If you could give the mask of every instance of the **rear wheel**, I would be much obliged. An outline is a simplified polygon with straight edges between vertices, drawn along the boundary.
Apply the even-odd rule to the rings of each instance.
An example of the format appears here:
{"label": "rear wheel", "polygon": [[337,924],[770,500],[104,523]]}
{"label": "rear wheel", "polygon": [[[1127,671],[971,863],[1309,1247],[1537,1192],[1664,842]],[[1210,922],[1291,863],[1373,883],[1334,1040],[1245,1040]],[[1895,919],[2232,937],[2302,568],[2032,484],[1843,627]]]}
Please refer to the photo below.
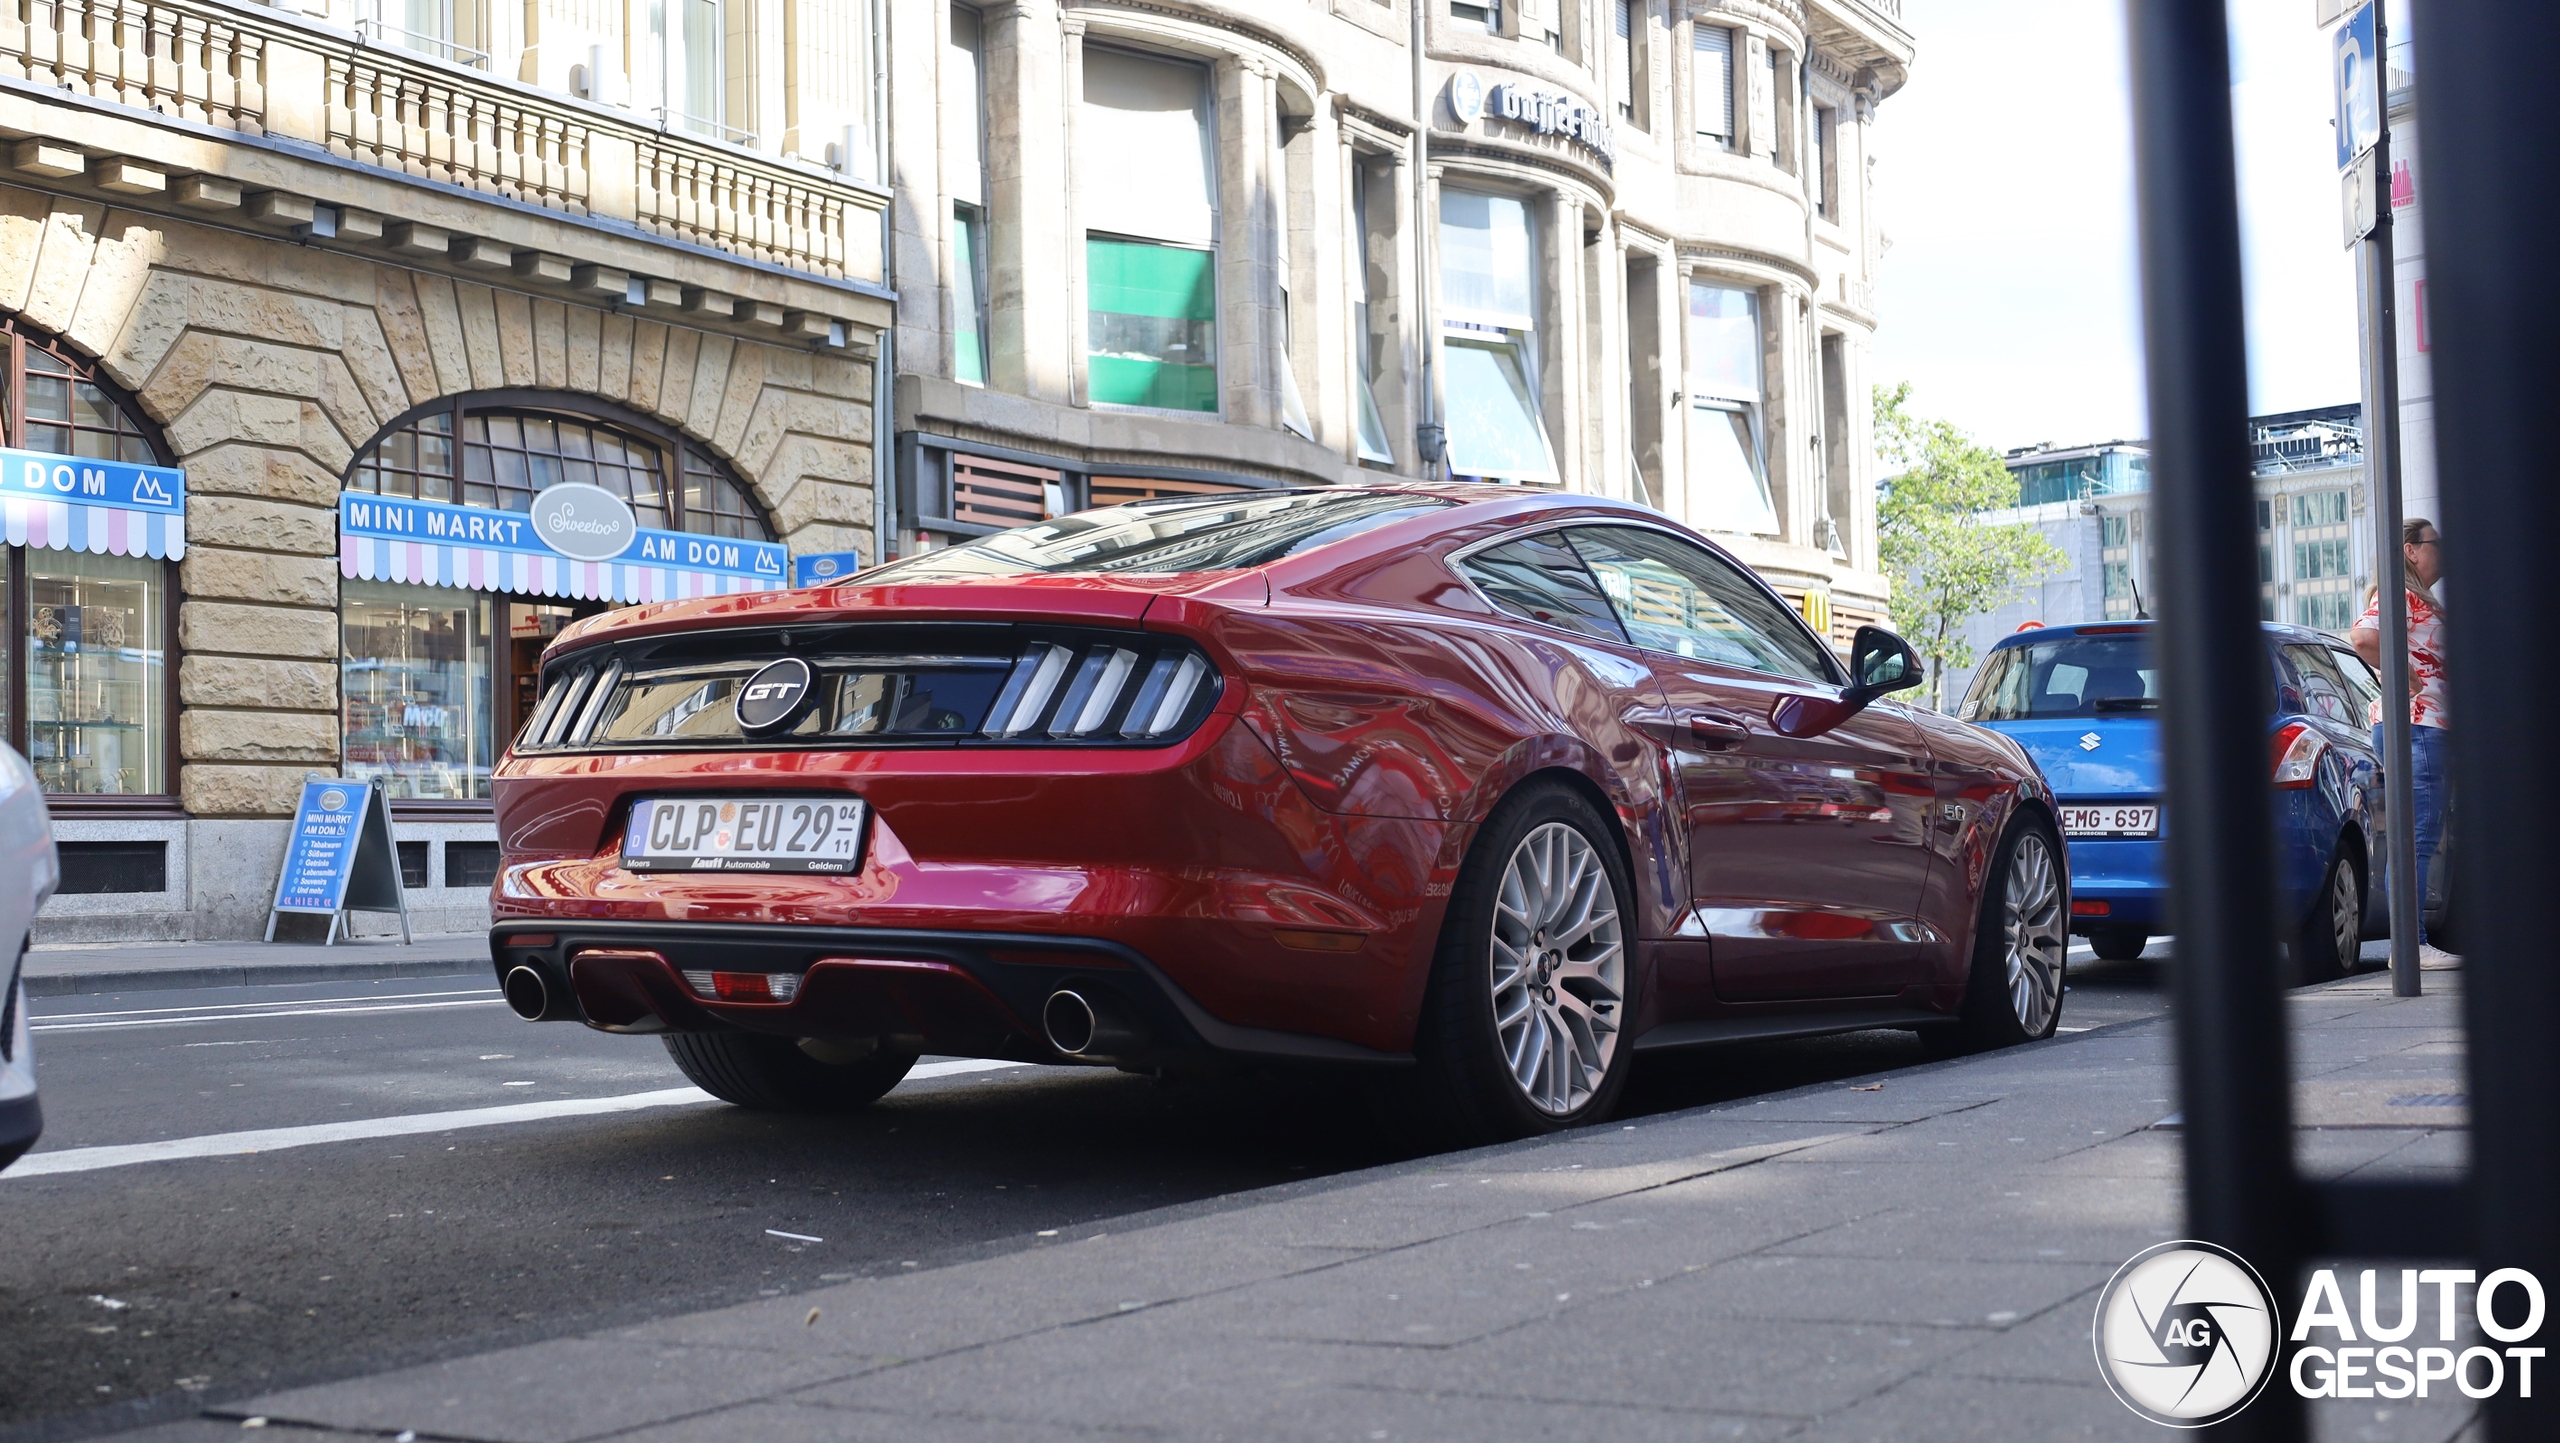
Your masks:
{"label": "rear wheel", "polygon": [[2292,943],[2293,985],[2305,985],[2332,980],[2354,965],[2360,956],[2363,909],[2362,878],[2353,858],[2343,850],[2331,860],[2321,890]]}
{"label": "rear wheel", "polygon": [[843,1044],[750,1033],[676,1033],[662,1039],[683,1073],[700,1088],[730,1103],[757,1110],[800,1112],[850,1112],[868,1105],[895,1087],[917,1060],[914,1054],[874,1049],[860,1051]]}
{"label": "rear wheel", "polygon": [[1407,1100],[1412,1121],[1438,1146],[1466,1146],[1550,1132],[1607,1117],[1633,1064],[1622,1031],[1632,979],[1621,908],[1633,894],[1601,814],[1579,793],[1559,784],[1536,784],[1510,797],[1488,822],[1464,865],[1444,923],[1416,1047],[1418,1067]]}
{"label": "rear wheel", "polygon": [[2092,933],[2089,940],[2093,952],[2101,960],[2120,962],[2139,959],[2148,944],[2148,933],[2137,929],[2113,928]]}
{"label": "rear wheel", "polygon": [[2061,867],[2061,846],[2050,825],[2031,813],[2013,825],[1995,857],[1982,900],[1971,968],[1957,1023],[1922,1032],[1923,1040],[1940,1053],[2007,1046],[2052,1036],[2058,1023],[2067,964],[2067,883]]}

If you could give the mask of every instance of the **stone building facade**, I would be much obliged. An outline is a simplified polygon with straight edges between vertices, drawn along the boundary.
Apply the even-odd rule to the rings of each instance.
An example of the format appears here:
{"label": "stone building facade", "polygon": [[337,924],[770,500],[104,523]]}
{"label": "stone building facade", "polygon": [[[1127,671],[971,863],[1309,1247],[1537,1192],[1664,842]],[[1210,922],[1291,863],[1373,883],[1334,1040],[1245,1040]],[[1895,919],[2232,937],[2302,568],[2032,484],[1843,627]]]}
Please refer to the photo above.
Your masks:
{"label": "stone building facade", "polygon": [[1313,3],[889,0],[897,328],[892,549],[910,551],[1080,506],[1171,491],[1356,482],[1366,476],[1468,476],[1642,500],[1717,535],[1840,639],[1886,609],[1877,561],[1867,375],[1875,270],[1885,242],[1867,196],[1877,106],[1903,83],[1913,54],[1899,0],[1329,0]]}
{"label": "stone building facade", "polygon": [[[8,732],[50,792],[67,878],[38,924],[40,940],[258,936],[305,774],[381,778],[392,801],[414,920],[425,929],[480,926],[495,852],[486,772],[516,722],[525,661],[567,617],[645,597],[781,585],[785,554],[873,549],[880,337],[891,322],[871,6],[858,0],[689,0],[682,6],[416,6],[305,0],[310,10],[186,0],[59,0],[0,15],[0,339],[7,341],[0,488],[8,519]],[[574,557],[503,521],[562,479],[606,492],[626,553]],[[808,44],[782,47],[783,11]]]}

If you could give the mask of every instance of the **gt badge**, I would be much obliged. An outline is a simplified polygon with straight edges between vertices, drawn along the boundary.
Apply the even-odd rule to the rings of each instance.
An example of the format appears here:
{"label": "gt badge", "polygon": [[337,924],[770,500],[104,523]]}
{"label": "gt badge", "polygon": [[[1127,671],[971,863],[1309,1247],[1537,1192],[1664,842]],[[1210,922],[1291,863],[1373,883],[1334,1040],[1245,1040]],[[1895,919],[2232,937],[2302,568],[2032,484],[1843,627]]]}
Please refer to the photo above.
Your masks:
{"label": "gt badge", "polygon": [[741,731],[751,736],[764,735],[781,730],[797,719],[814,693],[814,676],[807,662],[797,657],[785,657],[765,665],[748,678],[737,694],[732,708]]}

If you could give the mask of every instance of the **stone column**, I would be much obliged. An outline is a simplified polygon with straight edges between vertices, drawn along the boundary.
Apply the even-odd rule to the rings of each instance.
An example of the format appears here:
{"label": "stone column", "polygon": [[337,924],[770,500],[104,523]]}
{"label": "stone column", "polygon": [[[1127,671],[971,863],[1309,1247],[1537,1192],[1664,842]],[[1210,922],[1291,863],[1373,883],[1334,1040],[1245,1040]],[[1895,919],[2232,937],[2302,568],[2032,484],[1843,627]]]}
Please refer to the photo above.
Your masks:
{"label": "stone column", "polygon": [[1281,413],[1278,367],[1281,334],[1277,264],[1281,245],[1277,207],[1273,204],[1275,129],[1272,69],[1260,59],[1227,59],[1215,68],[1219,169],[1219,377],[1223,417],[1228,423],[1258,427],[1276,427]]}
{"label": "stone column", "polygon": [[[1067,401],[1075,406],[1089,406],[1089,315],[1086,231],[1082,203],[1082,129],[1086,22],[1078,16],[1060,19],[1064,137],[1064,184],[1059,187],[1063,204],[1062,296],[1064,325],[1062,358],[1067,379]],[[1094,176],[1095,183],[1110,183],[1106,177]]]}
{"label": "stone column", "polygon": [[1416,274],[1414,238],[1420,219],[1414,215],[1409,154],[1399,150],[1383,157],[1389,168],[1383,198],[1373,190],[1370,209],[1369,266],[1381,282],[1371,297],[1372,324],[1384,328],[1377,399],[1390,451],[1400,472],[1417,476],[1422,471],[1416,452],[1416,431],[1420,418],[1421,277]]}
{"label": "stone column", "polygon": [[1543,416],[1563,488],[1572,491],[1592,490],[1584,440],[1588,405],[1583,327],[1584,301],[1581,258],[1583,208],[1579,197],[1562,190],[1551,193],[1543,228],[1549,233],[1542,249],[1543,271],[1540,281],[1544,313],[1538,333],[1541,355]]}
{"label": "stone column", "polygon": [[1625,253],[1613,218],[1603,215],[1598,243],[1584,247],[1581,271],[1587,303],[1583,337],[1588,357],[1586,394],[1590,405],[1586,473],[1590,490],[1599,495],[1632,497],[1634,490],[1629,472],[1627,369],[1624,319]]}
{"label": "stone column", "polygon": [[1070,98],[1062,90],[1061,31],[1055,0],[1018,0],[985,11],[989,197],[992,214],[988,272],[992,387],[1038,400],[1064,401],[1069,397],[1069,357],[1080,352],[1080,313],[1072,313],[1060,277],[1061,256],[1080,270],[1081,239],[1069,233],[1065,187],[1058,179],[1069,174],[1065,114]]}
{"label": "stone column", "polygon": [[1350,464],[1356,463],[1356,378],[1347,295],[1355,283],[1358,252],[1328,240],[1348,234],[1349,194],[1344,178],[1351,155],[1339,140],[1332,97],[1316,97],[1302,131],[1281,154],[1283,174],[1289,188],[1291,297],[1287,326],[1294,369],[1318,441]]}

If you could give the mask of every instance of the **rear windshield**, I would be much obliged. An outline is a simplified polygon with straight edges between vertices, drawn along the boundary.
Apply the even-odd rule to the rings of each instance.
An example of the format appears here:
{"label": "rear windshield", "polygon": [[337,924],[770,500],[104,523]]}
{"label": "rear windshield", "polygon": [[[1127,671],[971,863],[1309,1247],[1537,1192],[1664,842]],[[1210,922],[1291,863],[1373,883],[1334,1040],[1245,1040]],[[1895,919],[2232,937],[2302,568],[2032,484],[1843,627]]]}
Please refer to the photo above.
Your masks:
{"label": "rear windshield", "polygon": [[1159,499],[1088,511],[999,533],[887,565],[860,576],[861,582],[928,580],[1041,573],[1182,573],[1247,568],[1266,564],[1378,527],[1455,504],[1443,498],[1363,491],[1302,490]]}
{"label": "rear windshield", "polygon": [[2157,710],[2160,677],[2145,634],[2069,635],[1993,651],[1977,674],[1958,715],[1968,721],[1988,722],[2133,714]]}

